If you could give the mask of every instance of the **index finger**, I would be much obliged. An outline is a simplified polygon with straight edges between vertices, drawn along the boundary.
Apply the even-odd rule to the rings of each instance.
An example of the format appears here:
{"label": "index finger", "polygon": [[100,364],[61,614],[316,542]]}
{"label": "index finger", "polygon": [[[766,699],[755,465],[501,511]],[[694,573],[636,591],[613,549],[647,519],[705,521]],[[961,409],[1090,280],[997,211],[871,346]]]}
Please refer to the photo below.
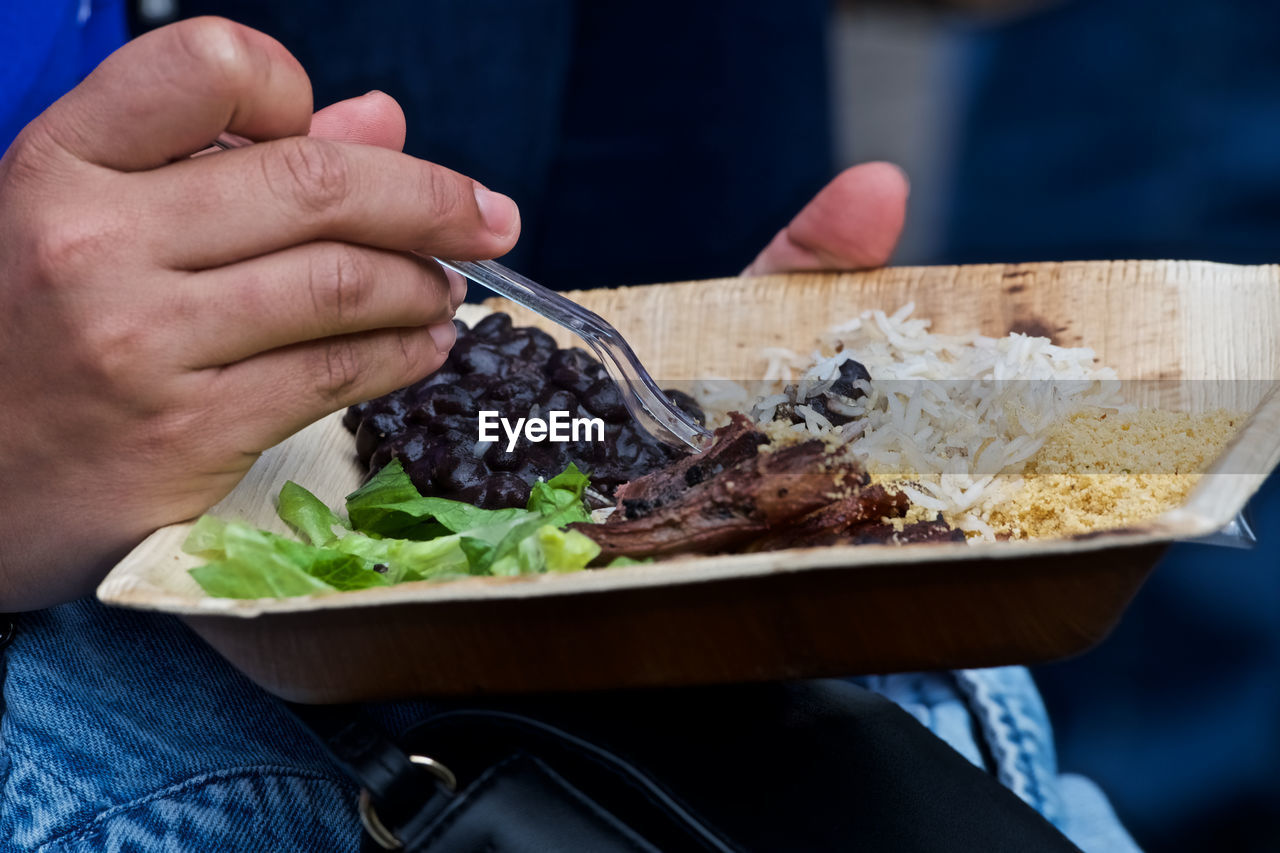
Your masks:
{"label": "index finger", "polygon": [[267,35],[223,19],[207,17],[185,20],[147,33],[114,52],[88,77],[32,123],[28,133],[50,141],[80,160],[122,171],[147,170],[187,156],[203,148],[224,131],[259,140],[307,134],[312,114],[312,91],[303,68],[282,45]]}
{"label": "index finger", "polygon": [[513,201],[452,170],[396,152],[371,146],[294,136],[193,159],[135,178],[140,196],[146,198],[149,222],[141,238],[151,243],[153,257],[172,268],[190,270],[211,268],[316,240],[340,241],[399,251],[417,251],[464,260],[495,257],[510,251],[519,233],[519,213]]}

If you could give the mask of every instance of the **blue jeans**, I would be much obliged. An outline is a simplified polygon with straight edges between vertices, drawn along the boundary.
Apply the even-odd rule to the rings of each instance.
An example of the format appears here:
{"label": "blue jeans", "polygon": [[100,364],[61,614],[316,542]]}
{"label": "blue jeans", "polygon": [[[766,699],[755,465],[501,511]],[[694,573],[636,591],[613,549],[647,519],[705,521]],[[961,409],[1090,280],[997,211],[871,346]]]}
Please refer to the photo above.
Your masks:
{"label": "blue jeans", "polygon": [[[360,830],[354,807],[357,791],[281,704],[252,684],[173,618],[106,608],[90,600],[20,617],[17,637],[7,652],[0,757],[0,835],[14,851],[172,851],[357,850]],[[1005,668],[948,673],[871,676],[858,682],[893,699],[976,764],[984,766],[1087,851],[1136,851],[1101,793],[1083,778],[1058,775],[1050,731],[1040,699],[1025,668]],[[394,736],[431,711],[427,703],[403,702],[370,707],[370,711]]]}

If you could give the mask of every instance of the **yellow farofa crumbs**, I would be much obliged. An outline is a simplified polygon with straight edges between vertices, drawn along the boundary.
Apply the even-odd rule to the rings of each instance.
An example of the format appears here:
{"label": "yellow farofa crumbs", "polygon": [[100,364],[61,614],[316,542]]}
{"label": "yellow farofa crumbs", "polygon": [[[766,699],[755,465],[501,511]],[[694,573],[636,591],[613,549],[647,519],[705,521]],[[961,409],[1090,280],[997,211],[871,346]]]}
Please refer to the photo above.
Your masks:
{"label": "yellow farofa crumbs", "polygon": [[1112,409],[1085,409],[1053,428],[1043,446],[1025,467],[1022,488],[990,511],[987,521],[1000,534],[1015,538],[1066,536],[1125,526],[1153,517],[1181,503],[1209,465],[1231,439],[1246,415],[1224,410],[1197,414],[1153,409],[1122,413]]}

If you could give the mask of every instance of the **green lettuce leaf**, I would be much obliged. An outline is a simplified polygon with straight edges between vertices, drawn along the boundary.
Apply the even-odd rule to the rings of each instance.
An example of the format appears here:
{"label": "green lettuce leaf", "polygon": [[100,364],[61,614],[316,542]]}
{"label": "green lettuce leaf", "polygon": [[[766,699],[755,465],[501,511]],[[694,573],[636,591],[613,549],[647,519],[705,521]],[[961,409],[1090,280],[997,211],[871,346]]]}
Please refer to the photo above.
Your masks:
{"label": "green lettuce leaf", "polygon": [[498,523],[512,518],[523,512],[519,509],[486,510],[463,502],[448,499],[421,496],[398,460],[394,459],[365,484],[347,497],[346,508],[353,528],[361,532],[396,538],[427,539],[445,532],[455,533]]}
{"label": "green lettuce leaf", "polygon": [[224,541],[225,530],[228,522],[214,516],[202,515],[193,526],[182,546],[186,553],[209,559],[219,559],[225,554]]}
{"label": "green lettuce leaf", "polygon": [[495,543],[483,539],[460,536],[459,545],[467,558],[470,572],[474,574],[484,574],[484,567],[491,566]]}
{"label": "green lettuce leaf", "polygon": [[539,481],[533,485],[527,505],[528,510],[544,517],[554,516],[567,519],[559,523],[570,523],[574,521],[590,522],[590,513],[583,502],[583,495],[589,483],[588,477],[578,469],[575,464],[571,463],[565,471],[548,481]]}
{"label": "green lettuce leaf", "polygon": [[600,552],[600,546],[581,532],[561,530],[552,525],[543,524],[530,535],[524,537],[491,563],[488,573],[501,576],[510,576],[550,572],[569,572],[583,570]]}
{"label": "green lettuce leaf", "polygon": [[391,584],[411,580],[430,579],[443,573],[469,573],[469,563],[466,553],[461,549],[458,535],[451,535],[425,541],[401,539],[379,539],[354,532],[337,540],[332,547],[336,550],[359,557]]}
{"label": "green lettuce leaf", "polygon": [[334,591],[333,587],[294,567],[274,570],[234,561],[216,561],[191,569],[189,573],[207,594],[214,597],[247,599],[288,597]]}
{"label": "green lettuce leaf", "polygon": [[276,512],[304,542],[232,521],[205,516],[197,521],[183,546],[186,551],[209,561],[190,573],[209,595],[238,598],[281,597],[368,588],[415,580],[444,580],[476,575],[510,575],[583,570],[601,551],[589,537],[562,527],[591,519],[582,497],[590,481],[572,464],[561,475],[534,485],[526,508],[486,510],[453,500],[420,496],[399,461],[394,461],[347,498],[348,522],[299,484],[287,481],[280,494]]}
{"label": "green lettuce leaf", "polygon": [[236,598],[285,597],[387,584],[386,578],[365,567],[365,562],[346,554],[309,545],[239,522],[219,522],[205,517],[194,526],[183,549],[212,560],[209,564],[191,570],[192,577],[211,595]]}
{"label": "green lettuce leaf", "polygon": [[546,571],[559,572],[581,571],[600,554],[601,548],[596,542],[577,530],[564,530],[548,525],[539,529],[533,538],[541,551]]}
{"label": "green lettuce leaf", "polygon": [[376,564],[371,564],[359,557],[345,552],[329,551],[318,556],[307,568],[308,573],[339,591],[343,591],[391,585],[394,581],[376,568]]}
{"label": "green lettuce leaf", "polygon": [[277,515],[313,545],[324,546],[331,544],[337,538],[333,532],[334,527],[346,527],[345,523],[326,505],[306,489],[292,481],[287,481],[280,491],[277,507]]}

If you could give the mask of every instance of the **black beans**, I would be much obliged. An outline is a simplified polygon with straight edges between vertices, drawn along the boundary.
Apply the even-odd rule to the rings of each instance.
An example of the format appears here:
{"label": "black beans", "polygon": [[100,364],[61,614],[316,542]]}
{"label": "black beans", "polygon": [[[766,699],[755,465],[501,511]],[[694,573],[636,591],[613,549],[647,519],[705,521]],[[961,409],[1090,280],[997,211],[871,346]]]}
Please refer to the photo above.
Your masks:
{"label": "black beans", "polygon": [[429,394],[420,391],[415,395],[419,409],[425,411],[430,419],[446,415],[467,415],[474,411],[474,392],[458,383],[432,388]]}
{"label": "black beans", "polygon": [[626,420],[629,415],[617,384],[607,377],[596,381],[581,394],[580,403],[589,414],[597,416],[610,423],[620,423]]}
{"label": "black beans", "polygon": [[848,359],[839,365],[839,376],[830,389],[831,394],[854,399],[865,396],[865,392],[854,387],[854,383],[859,381],[870,382],[870,376],[864,365],[852,359]]}
{"label": "black beans", "polygon": [[788,386],[785,391],[796,403],[783,403],[776,408],[774,420],[789,421],[793,423],[805,423],[805,416],[796,410],[798,406],[805,405],[826,419],[834,426],[840,426],[851,422],[854,418],[830,407],[829,402],[833,397],[841,398],[845,401],[857,400],[865,395],[865,391],[854,386],[858,381],[870,382],[870,377],[865,367],[860,363],[852,359],[847,359],[839,365],[837,378],[828,389],[812,395],[804,399],[796,399],[799,386]]}
{"label": "black beans", "polygon": [[522,462],[521,454],[506,449],[505,442],[499,440],[490,447],[483,457],[485,462],[492,471],[513,471],[519,468]]}
{"label": "black beans", "polygon": [[474,504],[484,507],[498,507],[519,506],[527,502],[530,486],[516,475],[508,473],[497,473],[484,480],[469,500]]}
{"label": "black beans", "polygon": [[380,443],[404,429],[405,421],[405,410],[398,400],[384,402],[383,407],[370,407],[357,422],[355,430],[358,456],[366,463]]}
{"label": "black beans", "polygon": [[483,343],[478,343],[472,346],[464,348],[458,355],[456,363],[463,374],[479,374],[486,377],[494,377],[504,374],[508,365],[507,359],[495,348]]}
{"label": "black beans", "polygon": [[602,366],[583,350],[578,348],[571,348],[557,351],[550,356],[547,363],[547,374],[551,381],[559,387],[577,394],[584,393],[597,380],[607,375]]}
{"label": "black beans", "polygon": [[437,466],[434,473],[434,481],[436,485],[445,490],[459,491],[473,486],[485,479],[489,472],[485,468],[482,461],[469,454],[446,457],[445,464]]}
{"label": "black beans", "polygon": [[503,342],[512,339],[513,324],[508,314],[496,312],[480,320],[470,332],[474,337],[480,340],[492,342]]}
{"label": "black beans", "polygon": [[[631,420],[619,391],[600,363],[581,348],[558,349],[552,336],[538,329],[513,326],[508,315],[493,313],[471,329],[455,320],[460,335],[447,361],[435,374],[409,387],[348,409],[343,424],[356,435],[357,453],[373,473],[395,458],[399,458],[419,491],[492,508],[525,505],[532,482],[559,474],[571,461],[588,473],[595,489],[609,496],[619,485],[675,460],[681,453],[654,440]],[[479,442],[479,413],[492,410],[511,421],[563,410],[572,418],[599,418],[604,424],[604,441],[557,442],[520,440],[509,452],[507,436],[498,428],[499,440],[488,444]],[[691,397],[669,390],[668,396],[702,424],[705,417]]]}

